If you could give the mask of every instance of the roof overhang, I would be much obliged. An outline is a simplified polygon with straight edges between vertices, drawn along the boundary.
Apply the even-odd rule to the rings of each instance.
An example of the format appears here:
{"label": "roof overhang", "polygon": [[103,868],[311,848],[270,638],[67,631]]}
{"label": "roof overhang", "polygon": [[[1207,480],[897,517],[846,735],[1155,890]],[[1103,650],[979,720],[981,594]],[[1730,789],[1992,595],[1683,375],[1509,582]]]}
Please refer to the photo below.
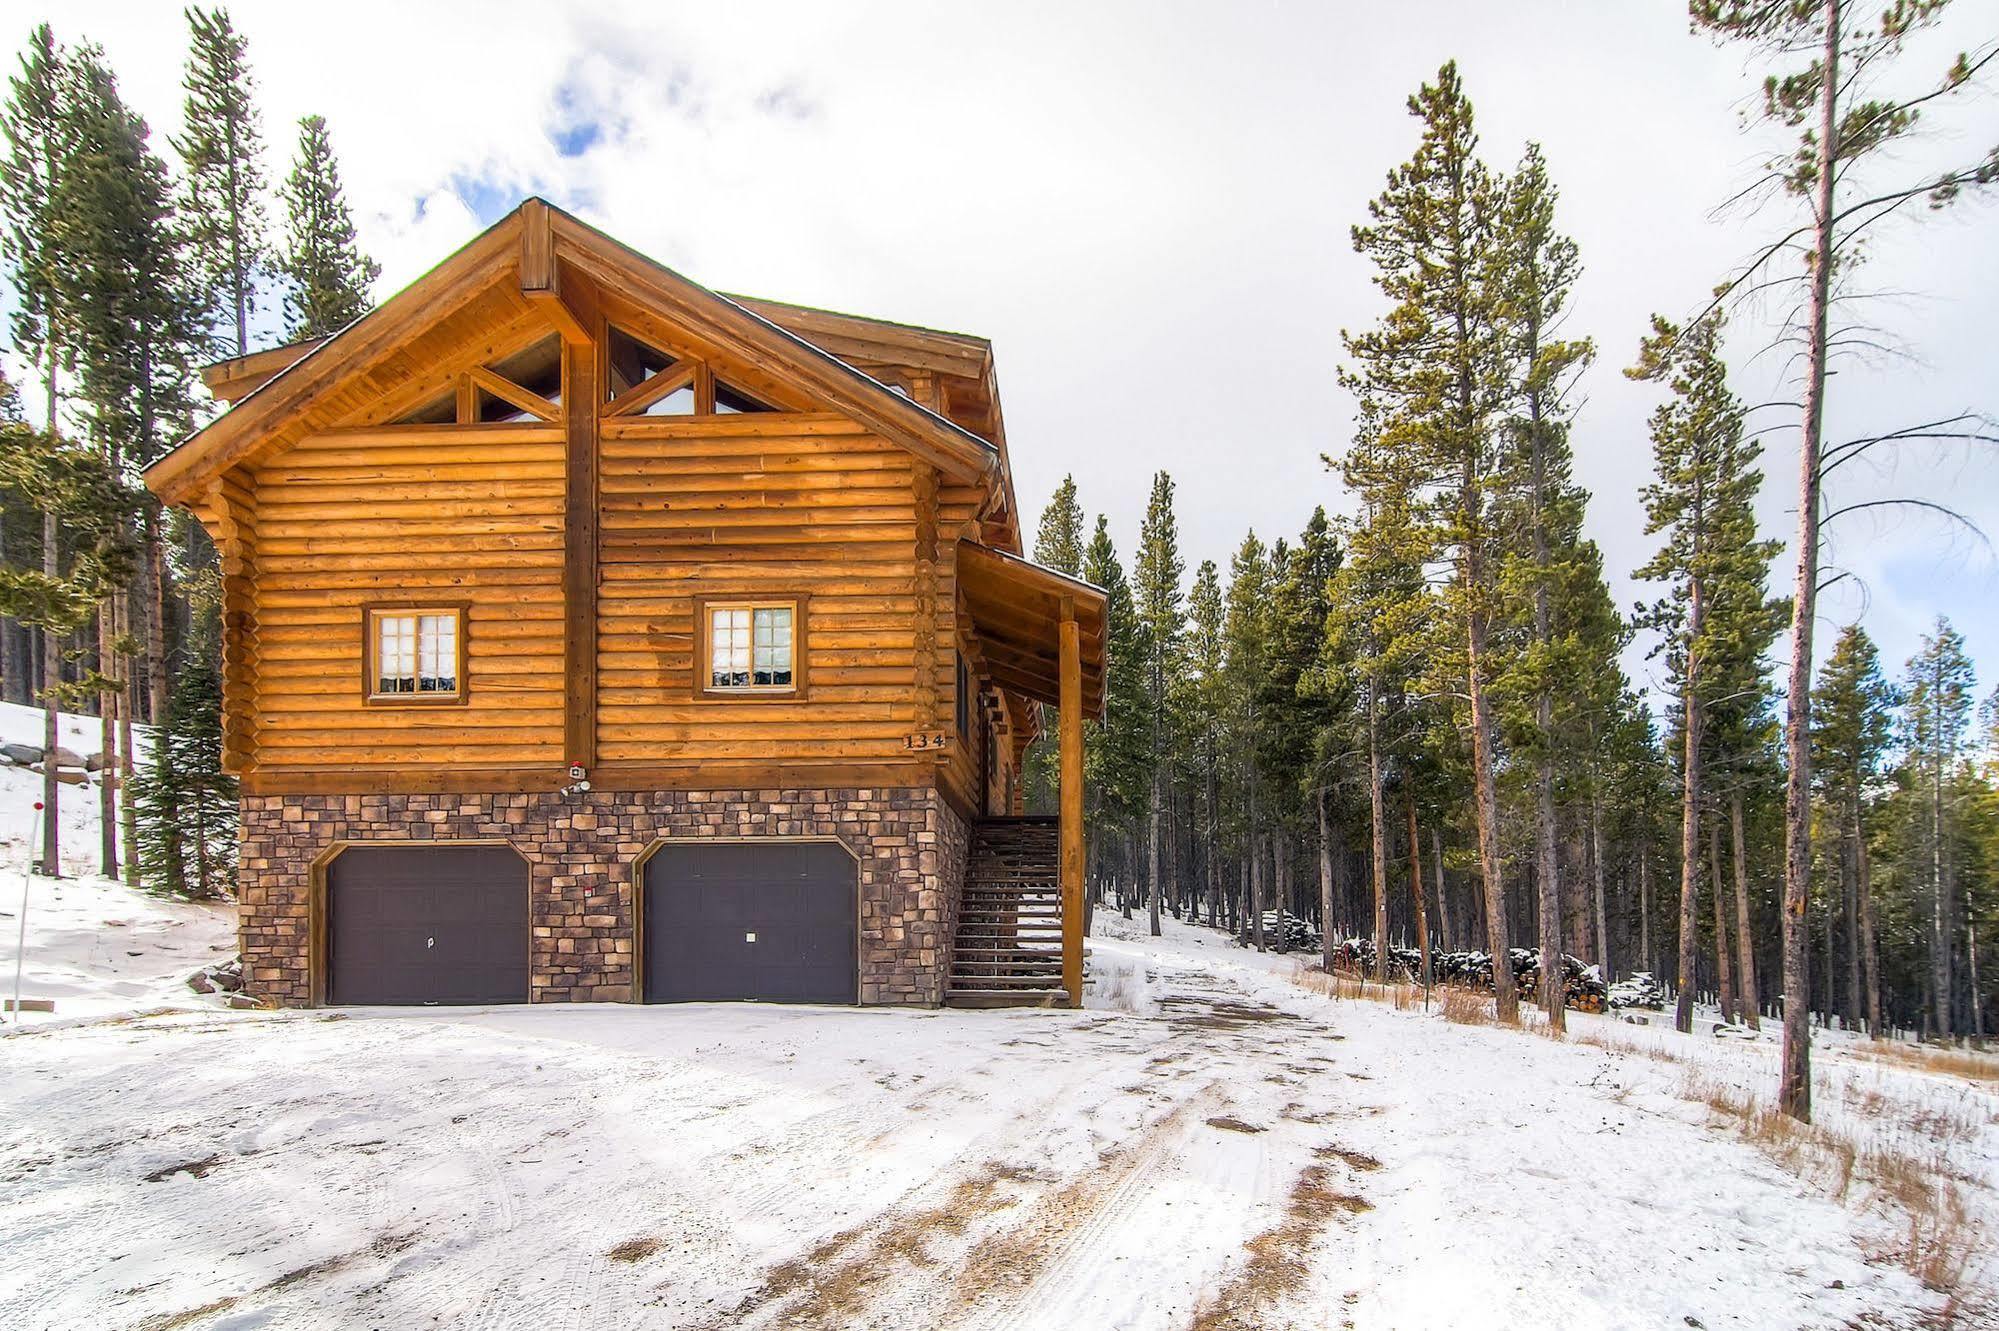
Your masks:
{"label": "roof overhang", "polygon": [[1104,714],[1106,595],[1100,588],[973,541],[959,542],[956,569],[959,590],[977,633],[990,677],[1002,690],[1052,706],[1060,706],[1060,642],[1062,622],[1071,617],[1077,622],[1084,716],[1100,720]]}
{"label": "roof overhang", "polygon": [[564,289],[601,283],[685,326],[692,335],[796,387],[961,482],[1001,491],[1008,481],[999,447],[920,405],[767,318],[676,273],[539,199],[530,199],[443,262],[336,335],[310,348],[283,348],[241,359],[218,375],[218,382],[248,389],[232,408],[149,466],[143,475],[147,486],[168,503],[188,503],[207,491],[228,469],[257,460],[285,430],[316,426],[343,387],[399,353],[410,338],[502,282],[515,282],[554,316],[561,314],[557,277]]}

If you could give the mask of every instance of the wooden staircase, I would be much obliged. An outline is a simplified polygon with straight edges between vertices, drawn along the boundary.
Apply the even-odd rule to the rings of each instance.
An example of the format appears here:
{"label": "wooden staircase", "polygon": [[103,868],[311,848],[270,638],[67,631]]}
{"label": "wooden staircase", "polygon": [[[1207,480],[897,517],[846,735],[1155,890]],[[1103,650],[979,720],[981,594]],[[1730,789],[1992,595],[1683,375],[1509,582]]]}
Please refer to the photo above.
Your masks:
{"label": "wooden staircase", "polygon": [[1062,973],[1063,918],[1059,879],[1059,819],[1051,817],[988,818],[974,824],[945,1003],[958,1007],[1065,1006],[1068,1000]]}

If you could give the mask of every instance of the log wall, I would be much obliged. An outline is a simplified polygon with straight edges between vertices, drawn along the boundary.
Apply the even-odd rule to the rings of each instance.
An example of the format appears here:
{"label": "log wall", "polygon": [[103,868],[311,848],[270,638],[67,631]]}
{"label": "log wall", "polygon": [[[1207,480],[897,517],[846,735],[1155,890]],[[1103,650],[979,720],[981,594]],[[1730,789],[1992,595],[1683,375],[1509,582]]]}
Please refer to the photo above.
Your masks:
{"label": "log wall", "polygon": [[[391,427],[312,435],[256,471],[256,764],[264,768],[319,766],[511,767],[562,762],[562,568],[563,440],[560,426]],[[461,705],[381,706],[364,702],[363,607],[369,603],[431,601],[466,604],[466,699]]]}

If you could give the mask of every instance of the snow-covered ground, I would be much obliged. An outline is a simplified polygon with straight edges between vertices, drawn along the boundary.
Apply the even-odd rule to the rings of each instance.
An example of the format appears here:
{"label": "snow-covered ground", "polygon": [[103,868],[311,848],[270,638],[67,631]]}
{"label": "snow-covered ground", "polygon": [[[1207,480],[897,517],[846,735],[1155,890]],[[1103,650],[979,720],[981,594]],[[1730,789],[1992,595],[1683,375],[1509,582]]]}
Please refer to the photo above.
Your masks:
{"label": "snow-covered ground", "polygon": [[[906,1011],[717,1005],[233,1012],[184,988],[185,975],[234,952],[229,908],[169,903],[83,876],[31,885],[26,993],[58,1008],[0,1033],[0,1327],[185,1328],[1095,1328],[1846,1327],[1940,1326],[1946,1302],[1896,1260],[1911,1231],[1908,1208],[1888,1198],[1885,1162],[1912,1160],[1962,1198],[1961,1245],[1999,1235],[1999,1085],[1882,1062],[1845,1035],[1821,1047],[1817,1100],[1832,1146],[1759,1143],[1709,1102],[1766,1100],[1775,1078],[1775,1046],[1574,1015],[1570,1042],[1324,994],[1293,958],[1242,950],[1218,933],[1168,920],[1161,940],[1105,911],[1090,946],[1091,1007],[1084,1011]],[[10,992],[33,773],[0,770],[0,986]],[[66,787],[64,813],[79,871],[95,853],[95,791]],[[1957,1309],[1957,1326],[1992,1325],[1988,1306]]]}
{"label": "snow-covered ground", "polygon": [[[23,1011],[23,1024],[64,1023],[165,1004],[188,1004],[196,1000],[183,981],[190,972],[231,958],[236,952],[234,908],[221,903],[180,903],[133,891],[100,877],[100,792],[93,772],[90,785],[57,785],[65,878],[54,880],[25,874],[31,843],[39,847],[39,815],[34,806],[43,796],[43,774],[0,761],[0,998],[13,999],[24,893],[29,943],[20,986],[24,999],[51,1000],[54,1012]],[[41,745],[44,724],[41,710],[0,702],[0,742]],[[64,714],[59,719],[59,744],[81,756],[100,752],[98,719]]]}
{"label": "snow-covered ground", "polygon": [[[1216,933],[1171,922],[1159,941],[1106,913],[1091,948],[1098,1007],[1080,1012],[903,1011],[712,1005],[262,1013],[201,1008],[33,1028],[0,1043],[0,1325],[49,1328],[514,1327],[1403,1328],[1528,1325],[1743,1328],[1913,1325],[1940,1300],[1883,1255],[1894,1218],[1783,1168],[1684,1096],[1685,1063],[1320,996],[1294,981],[1292,959],[1244,952]],[[1972,1134],[1950,1148],[1989,1204],[1999,1107],[1990,1090],[1871,1067],[1864,1075],[1928,1093]],[[1763,1078],[1766,1050],[1603,1022],[1605,1037],[1672,1042],[1746,1081]]]}

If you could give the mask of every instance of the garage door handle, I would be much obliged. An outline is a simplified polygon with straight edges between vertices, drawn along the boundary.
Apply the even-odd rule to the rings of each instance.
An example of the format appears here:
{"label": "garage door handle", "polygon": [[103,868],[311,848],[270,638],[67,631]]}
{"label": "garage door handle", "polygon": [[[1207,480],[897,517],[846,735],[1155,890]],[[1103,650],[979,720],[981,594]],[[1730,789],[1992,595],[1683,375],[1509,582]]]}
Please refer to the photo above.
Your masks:
{"label": "garage door handle", "polygon": [[435,941],[434,937],[427,937],[426,944],[427,949],[434,947]]}

